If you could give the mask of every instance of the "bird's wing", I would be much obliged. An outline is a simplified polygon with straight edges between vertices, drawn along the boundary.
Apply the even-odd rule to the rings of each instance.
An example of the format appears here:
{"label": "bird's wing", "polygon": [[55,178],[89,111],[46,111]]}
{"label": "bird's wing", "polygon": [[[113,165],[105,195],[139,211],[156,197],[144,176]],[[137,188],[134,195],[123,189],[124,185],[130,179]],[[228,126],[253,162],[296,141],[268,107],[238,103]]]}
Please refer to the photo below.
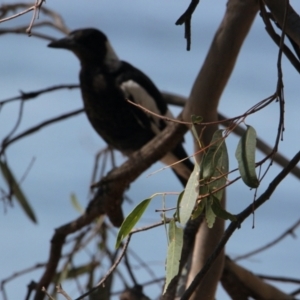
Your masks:
{"label": "bird's wing", "polygon": [[[137,104],[156,114],[164,117],[173,118],[172,114],[168,108],[164,115],[160,110],[158,106],[156,101],[150,95],[146,90],[133,80],[129,80],[121,83],[121,88],[127,97]],[[193,165],[189,159],[183,161],[178,163],[179,160],[187,158],[187,155],[181,143],[179,143],[173,150],[165,155],[161,160],[165,164],[172,167],[173,170],[181,182],[185,185],[190,175],[193,168]],[[148,114],[145,112],[150,120],[151,130],[156,134],[160,133],[165,126],[161,125],[164,120],[154,115]]]}
{"label": "bird's wing", "polygon": [[[141,86],[133,80],[129,80],[124,82],[120,86],[124,93],[127,98],[140,105],[150,111],[160,116],[165,117],[173,118],[172,113],[168,110],[163,114],[158,107],[156,102],[150,94]],[[165,127],[165,123],[163,119],[151,114],[148,114],[145,112],[150,120],[151,128],[154,133],[157,134]]]}

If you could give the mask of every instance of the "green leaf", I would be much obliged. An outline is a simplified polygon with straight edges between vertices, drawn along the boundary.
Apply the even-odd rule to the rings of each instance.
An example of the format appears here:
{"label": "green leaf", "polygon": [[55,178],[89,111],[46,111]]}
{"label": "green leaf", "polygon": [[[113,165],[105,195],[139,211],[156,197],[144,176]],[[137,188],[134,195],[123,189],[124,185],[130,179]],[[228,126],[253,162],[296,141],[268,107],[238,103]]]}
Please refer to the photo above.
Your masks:
{"label": "green leaf", "polygon": [[194,124],[192,124],[191,129],[192,134],[197,142],[198,142],[199,148],[201,145],[201,143],[199,139],[197,131]]}
{"label": "green leaf", "polygon": [[222,145],[224,142],[222,134],[223,130],[216,130],[214,134],[211,141],[211,145],[208,149],[208,150],[204,156],[201,164],[202,174],[202,178],[205,180],[209,180],[213,175],[216,169],[216,167],[219,161],[222,154]]}
{"label": "green leaf", "polygon": [[174,277],[178,274],[181,254],[183,243],[183,229],[176,226],[175,220],[171,220],[169,226],[169,242],[167,254],[166,271],[166,281],[163,294],[165,293],[169,284]]}
{"label": "green leaf", "polygon": [[256,175],[255,168],[255,161],[256,139],[256,130],[252,127],[247,125],[247,129],[241,138],[238,144],[236,152],[236,157],[238,161],[238,165],[239,169],[242,179],[246,185],[252,188],[257,188],[259,184],[259,181]]}
{"label": "green leaf", "polygon": [[73,192],[71,195],[71,202],[73,206],[79,213],[83,213],[84,211],[84,210],[80,204],[75,194]]}
{"label": "green leaf", "polygon": [[197,218],[203,211],[205,207],[205,201],[206,197],[205,199],[201,199],[199,203],[197,205],[195,209],[192,214],[191,219],[193,220]]}
{"label": "green leaf", "polygon": [[176,217],[179,223],[180,221],[180,210],[181,200],[182,200],[184,193],[184,189],[179,195],[177,200],[176,211],[174,215],[175,219]]}
{"label": "green leaf", "polygon": [[213,210],[212,209],[212,204],[213,202],[212,197],[207,198],[209,199],[204,199],[206,200],[205,209],[205,216],[207,224],[209,228],[212,228],[216,218],[216,216]]}
{"label": "green leaf", "polygon": [[203,117],[202,116],[192,115],[191,117],[193,125],[194,124],[198,124],[202,122],[203,121]]}
{"label": "green leaf", "polygon": [[236,220],[236,216],[233,215],[228,212],[222,207],[220,202],[218,198],[217,198],[212,195],[212,199],[213,201],[211,206],[212,210],[216,216],[225,220],[237,221]]}
{"label": "green leaf", "polygon": [[0,168],[3,175],[8,185],[16,199],[18,203],[19,203],[26,214],[34,223],[37,223],[37,220],[35,216],[34,212],[26,198],[24,194],[11,171],[6,162],[0,161]]}
{"label": "green leaf", "polygon": [[195,161],[194,169],[190,176],[180,203],[179,218],[181,225],[185,225],[189,219],[193,210],[195,206],[195,203],[199,193],[199,176],[200,168],[199,164]]}
{"label": "green leaf", "polygon": [[[207,179],[203,179],[203,168],[201,168],[200,175],[200,184],[199,195],[201,196],[209,194],[213,192],[218,189],[220,190],[214,193],[214,196],[220,200],[221,200],[223,195],[224,189],[220,189],[225,186],[227,179],[227,175],[229,168],[229,162],[227,149],[226,144],[224,140],[219,140],[222,142],[218,142],[218,147],[215,148],[215,155],[208,154],[206,157],[206,163],[202,159],[201,166],[205,164],[207,172]],[[196,219],[203,211],[206,205],[209,196],[201,199],[196,208],[192,214],[192,219]],[[215,133],[213,140],[218,140],[222,138],[222,131],[218,129]],[[215,162],[210,163],[208,159],[209,157]],[[212,169],[213,173],[209,174]]]}
{"label": "green leaf", "polygon": [[128,235],[144,213],[150,202],[155,195],[153,195],[153,196],[149,198],[144,200],[136,206],[133,210],[125,219],[122,224],[118,233],[115,248],[119,247],[123,239]]}
{"label": "green leaf", "polygon": [[[229,169],[229,162],[227,149],[225,141],[222,141],[224,142],[220,144],[218,152],[219,152],[217,164],[215,166],[215,170],[212,177],[211,178],[211,182],[208,183],[208,188],[211,193],[216,190],[221,189],[213,194],[213,195],[221,201],[223,194],[224,190],[223,188],[226,184],[227,180],[227,176]],[[217,178],[219,179],[214,179]]]}

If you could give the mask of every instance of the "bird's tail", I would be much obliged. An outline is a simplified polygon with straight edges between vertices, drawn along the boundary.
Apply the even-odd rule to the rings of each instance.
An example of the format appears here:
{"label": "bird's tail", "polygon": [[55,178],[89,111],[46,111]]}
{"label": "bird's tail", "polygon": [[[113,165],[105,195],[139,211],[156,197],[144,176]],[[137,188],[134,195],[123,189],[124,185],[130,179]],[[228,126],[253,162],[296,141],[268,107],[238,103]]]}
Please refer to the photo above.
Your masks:
{"label": "bird's tail", "polygon": [[164,164],[171,166],[173,171],[184,187],[185,187],[190,176],[194,168],[194,164],[187,158],[188,156],[183,147],[180,143],[172,151],[172,152],[167,153],[161,160]]}

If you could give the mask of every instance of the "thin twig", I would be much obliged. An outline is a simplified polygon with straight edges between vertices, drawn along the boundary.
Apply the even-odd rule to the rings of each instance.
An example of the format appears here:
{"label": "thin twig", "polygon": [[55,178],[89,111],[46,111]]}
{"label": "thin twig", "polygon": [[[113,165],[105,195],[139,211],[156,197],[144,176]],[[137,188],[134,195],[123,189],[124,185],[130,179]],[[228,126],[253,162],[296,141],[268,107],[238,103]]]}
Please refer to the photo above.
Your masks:
{"label": "thin twig", "polygon": [[144,231],[160,226],[165,224],[165,220],[163,220],[161,221],[151,225],[135,229],[131,231],[122,249],[122,251],[118,258],[108,271],[106,274],[94,288],[90,289],[90,290],[79,297],[74,300],[79,300],[89,295],[100,287],[108,278],[114,271],[117,267],[121,261],[126,252],[127,249],[132,235],[138,232]]}
{"label": "thin twig", "polygon": [[18,183],[20,185],[26,178],[30,171],[33,166],[36,159],[34,156],[31,160],[24,173],[21,177]]}
{"label": "thin twig", "polygon": [[24,103],[23,100],[20,104],[20,106],[18,116],[16,123],[13,128],[3,140],[3,144],[5,144],[16,131],[18,128],[21,122],[22,117],[23,113]]}
{"label": "thin twig", "polygon": [[94,288],[90,289],[90,290],[74,300],[79,300],[89,295],[100,287],[108,278],[113,272],[119,264],[125,254],[129,244],[132,234],[129,234],[127,239],[125,243],[124,244],[122,251],[120,255],[116,261],[108,271],[106,274]]}
{"label": "thin twig", "polygon": [[42,291],[50,298],[48,299],[55,300],[47,291],[43,286]]}
{"label": "thin twig", "polygon": [[20,92],[21,95],[10,98],[3,100],[0,101],[0,106],[13,101],[20,100],[24,101],[27,100],[35,98],[42,94],[58,90],[63,89],[72,89],[81,87],[77,84],[60,84],[62,85],[57,85],[34,91],[29,92],[25,92],[21,91]]}
{"label": "thin twig", "polygon": [[5,149],[11,144],[16,141],[41,129],[44,127],[54,123],[60,121],[67,119],[67,118],[75,116],[85,111],[83,110],[85,109],[80,109],[73,111],[48,120],[41,123],[27,130],[26,130],[13,138],[9,139],[11,140],[6,140],[1,144],[2,148],[0,152],[0,154],[3,154]]}
{"label": "thin twig", "polygon": [[[261,14],[262,19],[265,24],[265,28],[267,32],[272,39],[276,44],[279,48],[280,46],[281,40],[280,36],[276,33],[270,21],[270,19],[275,22],[275,21],[276,20],[272,19],[272,15],[267,13],[263,2],[261,0],[260,2],[260,6]],[[293,53],[286,44],[283,44],[282,47],[283,52],[290,62],[298,72],[299,74],[300,72],[300,64],[299,60]],[[277,22],[276,24],[278,26],[279,26]]]}
{"label": "thin twig", "polygon": [[175,119],[177,118],[172,118],[164,116],[163,116],[152,111],[139,104],[136,103],[128,99],[127,98],[127,102],[139,108],[147,113],[156,117],[162,119],[166,121],[178,123],[188,125],[193,125],[193,123],[191,122],[186,122],[181,120]]}
{"label": "thin twig", "polygon": [[35,271],[40,268],[41,268],[45,267],[46,263],[39,263],[33,266],[14,273],[1,281],[0,286],[0,290],[2,290],[3,289],[5,284],[12,280],[13,280],[18,277],[30,272]]}
{"label": "thin twig", "polygon": [[180,17],[176,22],[175,25],[180,25],[184,24],[185,26],[185,38],[187,41],[187,51],[189,51],[191,47],[191,19],[194,12],[196,8],[199,3],[199,0],[191,0],[191,2],[187,9]]}
{"label": "thin twig", "polygon": [[[33,10],[32,18],[30,24],[26,26],[22,26],[12,29],[1,29],[0,34],[11,33],[19,33],[33,35],[39,37],[48,39],[53,40],[53,38],[47,36],[42,34],[36,33],[32,33],[31,31],[33,27],[42,26],[50,26],[56,29],[65,34],[68,34],[70,30],[65,25],[62,17],[58,13],[41,5],[46,1],[44,0],[35,0],[35,3],[31,6],[24,3],[4,4],[0,7],[0,11],[2,19],[0,19],[0,23],[3,22],[8,21],[21,16]],[[37,23],[35,22],[38,17],[40,12],[49,17],[52,21],[44,21]],[[11,16],[4,18],[3,17],[9,13],[7,12],[19,10],[20,9],[24,10]]]}
{"label": "thin twig", "polygon": [[239,260],[245,259],[256,254],[261,252],[273,246],[289,235],[294,235],[294,231],[299,225],[300,227],[300,218],[298,221],[285,231],[278,237],[272,241],[263,246],[258,248],[259,249],[254,250],[242,255],[238,256],[233,259],[235,262]]}
{"label": "thin twig", "polygon": [[129,262],[128,256],[125,252],[124,259],[124,261],[126,268],[133,283],[133,285],[137,285],[138,283],[136,279],[132,270],[132,268]]}
{"label": "thin twig", "polygon": [[[153,281],[158,280],[156,277],[156,275],[153,271],[149,266],[149,263],[145,262],[135,251],[129,248],[128,251],[131,256],[139,263],[141,268],[143,268],[143,271],[147,271],[150,277],[151,276],[153,279]],[[161,285],[158,286],[161,288]],[[143,285],[144,287],[144,282]]]}
{"label": "thin twig", "polygon": [[12,20],[13,19],[21,16],[33,10],[34,10],[34,6],[32,6],[27,9],[11,16],[1,19],[0,18],[0,23]]}
{"label": "thin twig", "polygon": [[57,285],[59,286],[56,286],[57,293],[61,294],[68,300],[72,300],[70,296],[68,296],[68,294],[63,290],[61,285]]}
{"label": "thin twig", "polygon": [[277,281],[287,283],[291,283],[300,284],[300,279],[293,278],[287,277],[278,276],[274,276],[259,274],[254,274],[257,276],[262,279],[273,281]]}

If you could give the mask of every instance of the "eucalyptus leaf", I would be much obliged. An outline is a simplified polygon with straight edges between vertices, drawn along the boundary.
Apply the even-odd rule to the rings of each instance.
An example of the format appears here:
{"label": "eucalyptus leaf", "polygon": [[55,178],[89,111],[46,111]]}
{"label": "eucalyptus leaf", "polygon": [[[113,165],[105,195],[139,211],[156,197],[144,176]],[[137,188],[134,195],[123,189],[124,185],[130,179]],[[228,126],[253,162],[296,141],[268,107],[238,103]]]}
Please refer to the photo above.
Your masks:
{"label": "eucalyptus leaf", "polygon": [[167,254],[166,269],[166,281],[164,289],[163,294],[165,293],[169,284],[174,277],[178,274],[182,248],[183,244],[183,229],[179,227],[176,226],[176,223],[173,219],[169,224],[169,242]]}
{"label": "eucalyptus leaf", "polygon": [[242,179],[246,185],[252,188],[257,188],[259,184],[259,181],[256,174],[255,167],[255,161],[256,139],[256,132],[254,128],[248,125],[247,124],[247,129],[241,138],[238,144],[236,151],[236,156],[238,163],[239,170],[241,175]]}
{"label": "eucalyptus leaf", "polygon": [[224,189],[223,187],[226,185],[227,179],[227,175],[229,171],[229,161],[227,149],[225,141],[222,142],[219,148],[220,155],[218,155],[218,160],[212,177],[210,182],[208,184],[208,188],[211,193],[218,189],[218,191],[213,194],[213,195],[221,201],[223,195]]}
{"label": "eucalyptus leaf", "polygon": [[181,201],[183,197],[184,193],[184,189],[179,195],[177,201],[176,212],[174,216],[176,219],[177,217],[178,222],[180,222],[180,209]]}
{"label": "eucalyptus leaf", "polygon": [[216,130],[214,134],[211,141],[211,145],[208,149],[203,158],[201,165],[202,173],[202,178],[200,179],[208,180],[212,177],[216,169],[216,167],[222,154],[222,145],[224,142],[222,134],[223,130]]}
{"label": "eucalyptus leaf", "polygon": [[203,117],[202,116],[192,115],[191,117],[193,125],[194,124],[198,124],[202,122],[203,121]]}
{"label": "eucalyptus leaf", "polygon": [[6,162],[2,161],[0,161],[0,169],[4,178],[13,194],[27,216],[35,223],[37,223],[37,220],[33,210],[30,205],[21,188],[15,179],[15,178],[12,172]]}
{"label": "eucalyptus leaf", "polygon": [[132,211],[124,220],[120,228],[117,236],[115,248],[119,248],[120,245],[123,239],[128,235],[144,213],[150,202],[154,196],[144,200],[137,205]]}
{"label": "eucalyptus leaf", "polygon": [[185,225],[191,216],[191,214],[195,206],[196,200],[198,196],[199,192],[199,176],[200,168],[199,164],[195,161],[194,169],[190,176],[190,177],[185,188],[185,189],[184,193],[180,202],[179,216],[180,224]]}
{"label": "eucalyptus leaf", "polygon": [[83,213],[84,211],[84,209],[80,204],[75,194],[73,192],[70,197],[71,198],[71,202],[73,206],[79,213]]}
{"label": "eucalyptus leaf", "polygon": [[213,211],[216,216],[225,220],[227,220],[236,221],[236,217],[225,210],[221,205],[221,203],[218,198],[217,198],[212,195],[212,199],[213,201],[211,207]]}
{"label": "eucalyptus leaf", "polygon": [[197,218],[197,217],[201,215],[205,207],[205,201],[206,197],[205,199],[201,199],[199,203],[197,205],[195,209],[192,214],[191,219],[193,220]]}
{"label": "eucalyptus leaf", "polygon": [[211,228],[212,228],[216,218],[216,215],[212,209],[212,204],[213,202],[212,197],[208,197],[210,198],[206,199],[205,212],[205,217],[207,224],[208,227]]}

